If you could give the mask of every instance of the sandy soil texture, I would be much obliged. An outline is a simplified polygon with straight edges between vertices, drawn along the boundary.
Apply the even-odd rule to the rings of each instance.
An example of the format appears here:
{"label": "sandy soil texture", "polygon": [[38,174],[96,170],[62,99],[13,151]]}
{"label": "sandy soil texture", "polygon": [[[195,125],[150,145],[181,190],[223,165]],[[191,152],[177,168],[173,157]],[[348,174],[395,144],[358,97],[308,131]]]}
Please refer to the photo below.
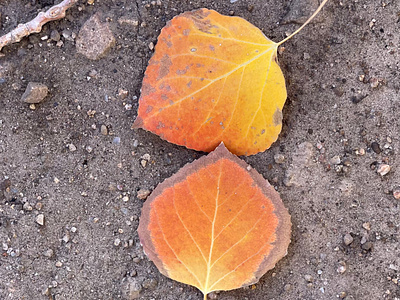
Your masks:
{"label": "sandy soil texture", "polygon": [[[127,0],[81,0],[67,12],[66,18],[46,24],[41,32],[3,49],[0,61],[0,299],[10,300],[19,299],[87,300],[104,299],[203,299],[199,290],[165,278],[144,255],[136,231],[145,195],[183,166],[205,154],[171,144],[148,132],[130,129],[137,113],[142,78],[161,29],[168,20],[182,12],[203,7],[214,9],[223,14],[241,16],[261,29],[268,37],[277,42],[296,29],[318,6],[318,0],[182,0],[139,1]],[[400,2],[396,0],[330,0],[319,16],[297,36],[285,44],[279,60],[286,78],[288,97],[283,113],[283,129],[277,142],[266,152],[243,158],[275,186],[292,216],[293,232],[288,254],[254,286],[227,292],[214,293],[208,298],[222,300],[247,299],[400,299],[400,199],[400,126],[400,64]],[[1,0],[0,5],[0,36],[55,4],[54,0]],[[82,46],[79,33],[87,20],[93,17],[92,21],[108,39],[104,44],[90,38],[90,27],[85,40],[97,45],[102,57],[87,57],[89,49]],[[32,105],[21,100],[30,81],[48,86],[48,94],[41,103]]]}

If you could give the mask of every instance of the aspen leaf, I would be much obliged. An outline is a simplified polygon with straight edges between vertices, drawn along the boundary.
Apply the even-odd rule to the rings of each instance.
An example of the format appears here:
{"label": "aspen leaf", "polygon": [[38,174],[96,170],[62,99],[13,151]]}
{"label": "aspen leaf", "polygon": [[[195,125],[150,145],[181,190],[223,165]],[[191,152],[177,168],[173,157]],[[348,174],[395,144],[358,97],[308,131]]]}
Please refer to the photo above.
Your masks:
{"label": "aspen leaf", "polygon": [[250,155],[266,150],[277,138],[282,126],[282,109],[287,96],[284,77],[277,62],[277,52],[278,44],[268,39],[259,29],[240,17],[223,16],[215,11],[204,9],[184,13],[172,19],[162,30],[155,48],[155,52],[148,65],[143,82],[138,115],[133,127],[146,129],[173,143],[197,150],[211,152],[222,141],[231,152],[238,155]]}
{"label": "aspen leaf", "polygon": [[142,211],[138,231],[144,251],[155,264],[161,273],[175,280],[197,287],[205,296],[212,291],[234,289],[256,283],[260,277],[273,267],[287,252],[287,248],[290,242],[291,226],[290,217],[277,192],[262,176],[244,162],[231,153],[221,144],[215,151],[184,167],[176,174],[159,185],[145,202]]}

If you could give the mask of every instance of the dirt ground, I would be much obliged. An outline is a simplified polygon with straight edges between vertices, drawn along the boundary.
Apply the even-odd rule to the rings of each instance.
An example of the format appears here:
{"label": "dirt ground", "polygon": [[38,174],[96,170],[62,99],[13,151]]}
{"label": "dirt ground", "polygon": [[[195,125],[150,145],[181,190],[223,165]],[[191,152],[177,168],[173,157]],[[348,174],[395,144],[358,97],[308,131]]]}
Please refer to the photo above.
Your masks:
{"label": "dirt ground", "polygon": [[[139,190],[152,190],[161,182],[175,173],[183,166],[204,154],[171,144],[148,132],[130,130],[137,113],[142,78],[152,52],[150,43],[156,43],[158,34],[167,21],[182,12],[203,7],[242,17],[260,28],[268,37],[277,42],[296,29],[318,5],[317,0],[222,0],[163,1],[95,0],[93,6],[82,0],[67,12],[67,18],[46,24],[41,32],[3,49],[5,56],[0,58],[0,280],[0,299],[203,299],[198,289],[165,278],[144,255],[136,232],[143,200],[136,198]],[[243,158],[276,187],[292,217],[292,242],[286,256],[253,287],[211,294],[210,299],[226,300],[247,299],[400,299],[400,202],[393,195],[400,187],[400,105],[400,2],[396,0],[330,0],[316,20],[286,44],[279,60],[286,78],[288,95],[284,111],[283,130],[277,142],[266,152]],[[93,61],[76,51],[76,38],[85,21],[99,11],[102,21],[107,23],[116,40],[115,44],[103,58]],[[0,0],[0,36],[54,4],[54,0]],[[34,108],[20,100],[29,82],[39,82],[49,86],[49,96]],[[390,172],[382,177],[381,173],[384,163],[391,167]],[[120,89],[128,91],[126,99]]]}

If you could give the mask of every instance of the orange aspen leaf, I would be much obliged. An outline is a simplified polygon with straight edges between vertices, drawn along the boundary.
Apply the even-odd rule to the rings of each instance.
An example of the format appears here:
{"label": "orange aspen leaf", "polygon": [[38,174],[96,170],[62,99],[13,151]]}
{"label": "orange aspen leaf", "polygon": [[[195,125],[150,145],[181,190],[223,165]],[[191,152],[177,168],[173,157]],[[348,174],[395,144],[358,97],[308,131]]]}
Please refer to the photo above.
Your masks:
{"label": "orange aspen leaf", "polygon": [[284,77],[277,61],[277,50],[279,45],[286,41],[303,28],[318,12],[328,0],[324,0],[320,7],[308,21],[293,34],[279,43],[272,42],[256,27],[240,17],[224,16],[213,10],[203,9],[184,13],[172,19],[162,30],[155,48],[155,52],[148,65],[143,82],[138,113],[133,128],[142,128],[158,135],[167,141],[196,150],[210,152],[223,142],[230,151],[237,155],[252,155],[266,150],[277,139],[282,127],[282,111],[287,95]]}
{"label": "orange aspen leaf", "polygon": [[290,217],[277,192],[260,174],[230,152],[221,144],[215,151],[182,168],[178,173],[167,179],[157,187],[144,204],[138,230],[141,243],[146,254],[155,264],[161,273],[170,278],[197,287],[205,296],[210,292],[218,290],[229,290],[254,284],[285,255],[290,242],[291,226]]}

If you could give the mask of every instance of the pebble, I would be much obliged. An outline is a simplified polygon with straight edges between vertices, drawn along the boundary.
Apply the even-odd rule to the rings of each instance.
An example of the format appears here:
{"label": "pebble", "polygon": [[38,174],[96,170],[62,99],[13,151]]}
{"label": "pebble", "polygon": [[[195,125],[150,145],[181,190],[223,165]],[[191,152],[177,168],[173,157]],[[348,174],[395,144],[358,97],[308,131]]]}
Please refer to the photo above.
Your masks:
{"label": "pebble", "polygon": [[355,152],[356,155],[363,156],[365,155],[365,149],[361,148],[360,149],[356,149]]}
{"label": "pebble", "polygon": [[149,44],[149,49],[152,50],[154,49],[154,44],[155,43],[151,42]]}
{"label": "pebble", "polygon": [[372,142],[371,144],[371,148],[376,154],[380,154],[382,151],[379,144],[376,142]]}
{"label": "pebble", "polygon": [[344,261],[340,261],[342,262],[339,262],[339,267],[337,269],[337,273],[342,274],[346,272],[347,268],[347,266],[345,262]]}
{"label": "pebble", "polygon": [[347,293],[343,291],[344,292],[340,292],[339,294],[339,298],[342,299],[346,298],[347,297]]}
{"label": "pebble", "polygon": [[150,194],[151,193],[150,190],[146,189],[140,189],[137,193],[137,198],[141,200],[146,200],[147,198]]}
{"label": "pebble", "polygon": [[108,135],[108,129],[105,125],[101,125],[100,132],[101,130],[101,134],[106,135]]}
{"label": "pebble", "polygon": [[314,278],[310,275],[305,275],[304,277],[307,282],[313,282],[314,280]]}
{"label": "pebble", "polygon": [[93,150],[94,149],[90,146],[86,146],[86,148],[85,148],[88,153],[91,153]]}
{"label": "pebble", "polygon": [[400,190],[398,189],[397,189],[393,191],[393,195],[395,199],[399,200],[400,198]]}
{"label": "pebble", "polygon": [[124,285],[123,290],[125,298],[129,300],[139,299],[140,297],[140,292],[141,292],[143,288],[138,279],[136,279],[132,277],[128,277],[124,278]]}
{"label": "pebble", "polygon": [[52,30],[50,34],[50,39],[57,42],[60,41],[61,36],[60,35],[58,31],[56,30]]}
{"label": "pebble", "polygon": [[367,242],[362,245],[362,249],[367,251],[372,250],[373,246],[373,243],[371,242]]}
{"label": "pebble", "polygon": [[38,214],[40,215],[37,215],[36,219],[36,223],[37,223],[42,226],[43,226],[45,222],[45,218],[43,214]]}
{"label": "pebble", "polygon": [[341,160],[339,156],[337,155],[335,156],[330,159],[330,163],[334,165],[339,165],[341,162]]}
{"label": "pebble", "polygon": [[118,93],[118,98],[121,100],[123,100],[127,98],[129,93],[128,90],[125,90],[121,88],[119,88]]}
{"label": "pebble", "polygon": [[73,152],[77,150],[76,146],[73,144],[71,143],[67,145],[69,149],[70,152]]}
{"label": "pebble", "polygon": [[361,239],[360,243],[363,245],[364,244],[367,242],[367,236],[363,236]]}
{"label": "pebble", "polygon": [[57,261],[55,264],[55,266],[59,268],[63,266],[63,263],[61,261]]}
{"label": "pebble", "polygon": [[371,224],[368,222],[364,222],[366,223],[363,223],[362,227],[367,230],[370,231],[371,229]]}
{"label": "pebble", "polygon": [[384,176],[390,172],[391,168],[389,165],[385,164],[380,164],[377,170],[377,173],[381,175],[382,176]]}
{"label": "pebble", "polygon": [[89,20],[85,22],[80,31],[76,40],[76,46],[77,52],[82,54],[89,59],[93,60],[97,60],[105,56],[114,45],[116,41],[114,36],[112,32],[109,28],[107,23],[101,22],[99,13],[95,13]]}
{"label": "pebble", "polygon": [[34,104],[36,104],[42,102],[47,95],[48,93],[48,87],[45,85],[40,83],[34,82],[29,82],[27,87],[24,93],[21,98],[21,100],[27,103]]}
{"label": "pebble", "polygon": [[158,283],[156,279],[151,278],[149,279],[144,280],[142,286],[147,289],[153,289],[157,287]]}
{"label": "pebble", "polygon": [[347,246],[351,244],[354,240],[352,236],[350,235],[352,234],[345,234],[343,240],[344,244]]}
{"label": "pebble", "polygon": [[285,159],[284,155],[280,154],[276,154],[274,157],[274,160],[276,164],[280,164],[284,163]]}
{"label": "pebble", "polygon": [[128,202],[129,201],[129,197],[128,196],[124,196],[122,199],[123,202]]}
{"label": "pebble", "polygon": [[29,202],[25,202],[23,206],[23,209],[27,211],[32,211],[33,209],[33,208],[30,204]]}
{"label": "pebble", "polygon": [[73,234],[74,233],[77,231],[77,228],[73,226],[73,228],[72,226],[70,230]]}
{"label": "pebble", "polygon": [[121,240],[118,238],[117,237],[114,241],[114,246],[119,246],[121,244]]}
{"label": "pebble", "polygon": [[46,250],[43,254],[44,256],[50,258],[54,255],[54,251],[51,249]]}

